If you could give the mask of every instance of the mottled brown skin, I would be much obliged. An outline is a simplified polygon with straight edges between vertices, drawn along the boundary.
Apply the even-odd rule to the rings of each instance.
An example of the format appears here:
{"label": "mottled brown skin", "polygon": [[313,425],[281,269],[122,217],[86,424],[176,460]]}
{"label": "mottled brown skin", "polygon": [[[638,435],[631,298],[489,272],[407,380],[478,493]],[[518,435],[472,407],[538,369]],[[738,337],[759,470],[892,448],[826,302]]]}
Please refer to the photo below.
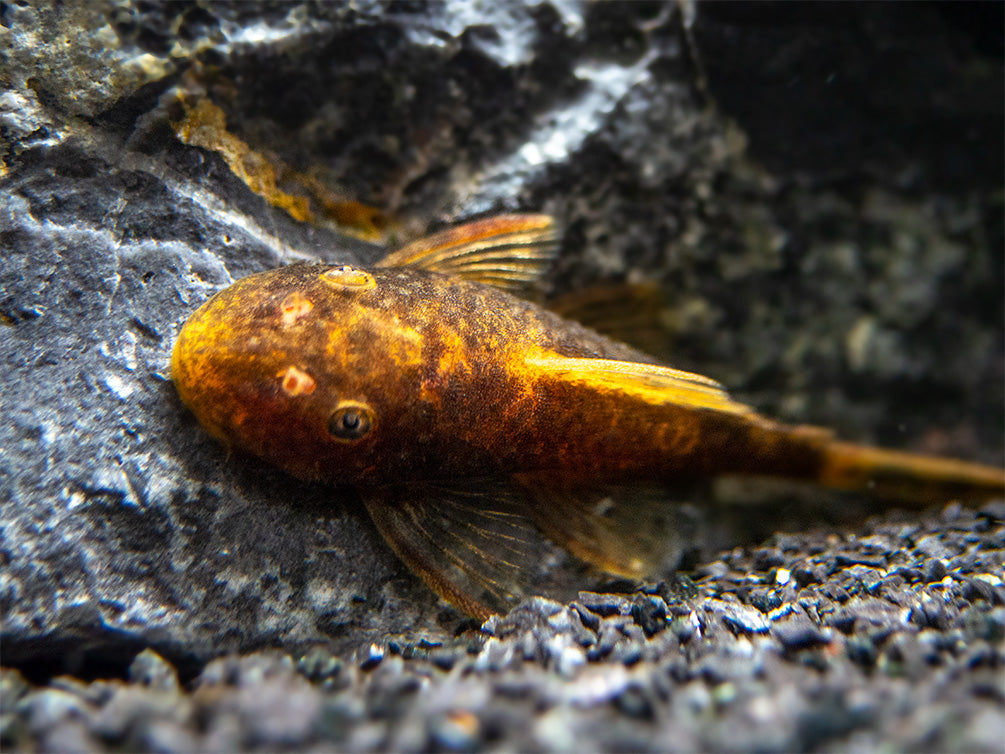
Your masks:
{"label": "mottled brown skin", "polygon": [[[656,405],[642,398],[565,379],[527,365],[527,354],[648,361],[647,356],[495,288],[413,268],[370,269],[375,287],[339,289],[324,282],[321,275],[332,267],[298,265],[251,276],[222,291],[190,318],[176,343],[172,367],[181,396],[211,433],[302,478],[356,484],[552,471],[574,480],[659,480],[730,473],[766,474],[812,480],[821,475],[826,434],[783,426],[753,414],[741,415],[673,404]],[[357,401],[372,408],[374,425],[369,434],[355,441],[336,440],[328,431],[329,416],[340,401]],[[317,383],[310,394],[289,395],[281,378],[291,366]],[[301,316],[285,315],[292,296],[307,299],[313,307]]]}

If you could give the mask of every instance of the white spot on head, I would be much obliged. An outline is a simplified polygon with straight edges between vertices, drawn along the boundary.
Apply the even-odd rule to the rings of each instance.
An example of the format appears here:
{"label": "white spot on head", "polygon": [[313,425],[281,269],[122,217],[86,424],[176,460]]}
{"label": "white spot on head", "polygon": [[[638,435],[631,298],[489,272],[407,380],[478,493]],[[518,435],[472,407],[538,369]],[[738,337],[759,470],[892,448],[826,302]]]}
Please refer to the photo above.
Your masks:
{"label": "white spot on head", "polygon": [[316,381],[306,372],[292,365],[291,365],[276,375],[280,380],[281,387],[286,394],[293,397],[310,394],[316,389]]}
{"label": "white spot on head", "polygon": [[286,297],[281,305],[281,322],[284,327],[291,326],[311,312],[313,308],[313,302],[304,295],[295,292]]}

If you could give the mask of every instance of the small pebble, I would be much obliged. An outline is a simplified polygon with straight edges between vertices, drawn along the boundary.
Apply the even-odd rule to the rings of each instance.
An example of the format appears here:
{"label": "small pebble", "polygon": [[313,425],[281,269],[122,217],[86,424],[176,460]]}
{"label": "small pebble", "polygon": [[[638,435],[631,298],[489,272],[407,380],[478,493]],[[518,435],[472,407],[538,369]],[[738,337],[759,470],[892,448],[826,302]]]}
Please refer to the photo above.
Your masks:
{"label": "small pebble", "polygon": [[721,610],[722,621],[734,635],[747,634],[757,634],[769,632],[770,624],[763,614],[755,610],[739,605],[725,605]]}
{"label": "small pebble", "polygon": [[927,600],[920,603],[912,609],[909,615],[908,620],[912,623],[922,628],[935,628],[941,630],[945,630],[949,625],[949,617],[945,607],[941,602],[934,600]]}
{"label": "small pebble", "polygon": [[1001,599],[996,593],[995,587],[983,580],[975,578],[970,578],[966,580],[962,594],[963,598],[972,603],[983,600],[993,605],[1001,603]]}
{"label": "small pebble", "polygon": [[753,561],[753,565],[756,570],[764,572],[769,571],[774,568],[778,568],[784,565],[786,559],[783,553],[777,548],[762,548],[755,551]]}
{"label": "small pebble", "polygon": [[384,647],[374,643],[369,646],[361,658],[359,664],[360,669],[366,671],[374,669],[381,663],[385,656],[386,651]]}
{"label": "small pebble", "polygon": [[129,667],[128,674],[131,681],[153,689],[170,692],[177,692],[179,688],[178,678],[174,667],[164,660],[159,654],[148,648],[139,653]]}
{"label": "small pebble", "polygon": [[458,710],[431,719],[428,724],[430,741],[432,745],[429,749],[451,752],[472,752],[478,750],[481,727],[478,717],[470,711]]}
{"label": "small pebble", "polygon": [[818,568],[798,567],[792,571],[792,577],[796,584],[801,588],[814,584],[820,583],[823,579],[823,575]]}
{"label": "small pebble", "polygon": [[641,720],[653,720],[655,716],[654,706],[648,696],[640,686],[633,684],[626,687],[615,699],[615,704],[619,710],[630,717]]}
{"label": "small pebble", "polygon": [[619,595],[607,594],[599,594],[591,592],[579,592],[578,601],[588,610],[602,617],[608,617],[614,615],[630,615],[632,606],[631,601]]}
{"label": "small pebble", "polygon": [[866,667],[870,667],[876,664],[879,653],[876,645],[870,638],[862,636],[853,636],[848,639],[845,645],[845,651],[850,660],[859,665]]}
{"label": "small pebble", "polygon": [[569,607],[574,609],[580,617],[580,619],[584,627],[596,634],[600,624],[600,616],[595,612],[588,609],[583,605],[577,602],[572,602]]}
{"label": "small pebble", "polygon": [[876,568],[880,568],[885,567],[886,563],[885,559],[881,557],[873,557],[862,555],[838,554],[835,559],[836,564],[841,567],[845,567],[857,565],[861,565]]}
{"label": "small pebble", "polygon": [[925,583],[936,583],[941,581],[947,574],[947,569],[945,564],[941,559],[933,558],[926,563],[923,576]]}
{"label": "small pebble", "polygon": [[771,628],[771,632],[787,650],[797,650],[806,649],[827,644],[831,638],[830,632],[820,628],[806,617],[795,617],[786,621],[773,624]]}
{"label": "small pebble", "polygon": [[635,622],[642,630],[647,639],[667,628],[667,605],[659,596],[638,597],[632,607],[631,614]]}

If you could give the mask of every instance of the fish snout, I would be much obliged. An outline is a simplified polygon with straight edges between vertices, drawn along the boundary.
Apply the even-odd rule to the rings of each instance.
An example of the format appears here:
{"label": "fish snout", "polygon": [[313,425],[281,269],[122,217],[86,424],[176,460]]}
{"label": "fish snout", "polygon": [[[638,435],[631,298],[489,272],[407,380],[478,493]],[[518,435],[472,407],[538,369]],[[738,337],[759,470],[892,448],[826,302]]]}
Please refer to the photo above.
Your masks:
{"label": "fish snout", "polygon": [[233,429],[247,411],[245,389],[251,376],[250,368],[254,363],[255,342],[236,318],[225,297],[217,296],[195,311],[184,324],[174,344],[171,360],[171,377],[182,400],[209,433],[228,444],[234,444]]}

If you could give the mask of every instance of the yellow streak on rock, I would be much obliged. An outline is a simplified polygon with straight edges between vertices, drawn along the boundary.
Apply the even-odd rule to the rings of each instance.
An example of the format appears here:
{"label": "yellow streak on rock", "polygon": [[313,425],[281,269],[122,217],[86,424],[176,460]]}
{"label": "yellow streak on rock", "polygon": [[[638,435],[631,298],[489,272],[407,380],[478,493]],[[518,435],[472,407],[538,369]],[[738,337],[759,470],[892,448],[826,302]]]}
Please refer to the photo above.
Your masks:
{"label": "yellow streak on rock", "polygon": [[[180,101],[184,116],[171,124],[182,143],[214,151],[222,157],[232,171],[255,193],[263,197],[272,205],[284,210],[298,221],[321,225],[326,220],[334,221],[340,230],[367,241],[382,242],[394,226],[380,210],[353,200],[340,198],[317,179],[294,170],[277,159],[254,150],[249,144],[226,130],[226,117],[222,110],[204,96],[193,106],[185,96]],[[307,194],[286,192],[281,186],[303,189]],[[319,211],[312,211],[312,198]]]}

